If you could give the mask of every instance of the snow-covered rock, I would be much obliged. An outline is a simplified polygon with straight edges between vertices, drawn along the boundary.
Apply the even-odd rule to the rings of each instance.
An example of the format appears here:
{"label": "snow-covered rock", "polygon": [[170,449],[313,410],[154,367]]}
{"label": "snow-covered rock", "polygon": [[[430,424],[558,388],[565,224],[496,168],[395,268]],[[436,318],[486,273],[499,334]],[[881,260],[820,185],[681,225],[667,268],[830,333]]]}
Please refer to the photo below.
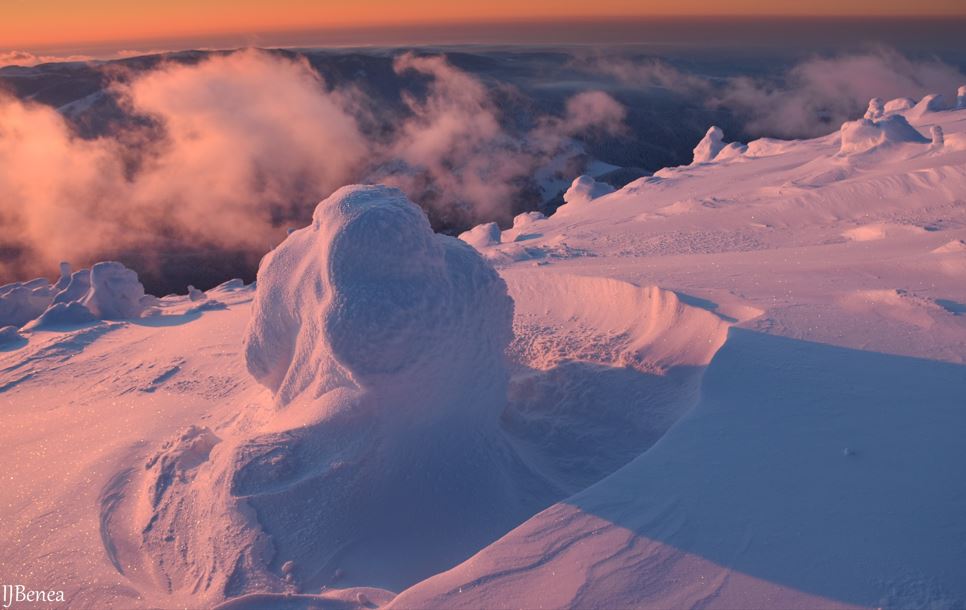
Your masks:
{"label": "snow-covered rock", "polygon": [[885,145],[905,143],[926,143],[930,141],[908,123],[902,115],[895,114],[876,121],[862,118],[858,120],[844,123],[840,130],[841,144],[839,153],[845,155],[866,152]]}
{"label": "snow-covered rock", "polygon": [[[67,303],[77,301],[85,297],[90,289],[90,269],[82,269],[71,274],[69,279],[61,290],[55,294],[52,304]],[[58,282],[59,287],[62,282]]]}
{"label": "snow-covered rock", "polygon": [[42,313],[50,305],[52,298],[52,288],[47,279],[41,279],[28,282],[10,284],[0,287],[0,327],[11,326],[19,328]]}
{"label": "snow-covered rock", "polygon": [[945,100],[943,94],[929,94],[920,99],[911,109],[906,112],[906,116],[913,119],[922,117],[929,113],[938,112],[946,109]]}
{"label": "snow-covered rock", "polygon": [[725,145],[723,141],[724,133],[718,126],[711,126],[702,139],[693,150],[693,165],[709,162],[715,159],[718,153],[723,149]]}
{"label": "snow-covered rock", "polygon": [[460,234],[459,239],[470,245],[479,251],[492,246],[499,245],[501,238],[501,231],[496,222],[490,222],[475,226],[471,229]]}
{"label": "snow-covered rock", "polygon": [[107,320],[121,320],[139,317],[144,308],[142,300],[145,295],[143,286],[138,279],[137,273],[118,262],[110,261],[95,264],[90,271],[90,287],[87,293],[80,301],[97,318]]}
{"label": "snow-covered rock", "polygon": [[604,195],[614,192],[614,188],[610,185],[606,183],[596,181],[593,177],[586,175],[581,175],[574,180],[569,188],[563,195],[563,199],[566,204],[588,202]]}
{"label": "snow-covered rock", "polygon": [[904,97],[893,99],[887,102],[884,107],[884,113],[887,114],[906,111],[914,107],[916,103],[912,98]]}
{"label": "snow-covered rock", "polygon": [[54,303],[38,317],[26,326],[30,329],[56,329],[86,324],[96,321],[97,317],[84,305],[77,301]]}
{"label": "snow-covered rock", "polygon": [[188,285],[188,294],[189,300],[194,301],[201,301],[206,299],[207,295],[202,291],[196,288],[192,285]]}
{"label": "snow-covered rock", "polygon": [[[372,379],[446,365],[452,367],[469,356],[487,358],[500,351],[509,338],[508,321],[512,308],[502,283],[476,253],[458,240],[433,234],[423,213],[397,189],[382,187],[346,187],[316,207],[312,225],[293,233],[261,262],[252,319],[245,341],[249,371],[285,404],[307,390],[317,396],[339,384],[364,385]],[[484,318],[470,325],[477,334],[466,337],[467,316],[479,314]],[[351,311],[345,305],[361,299],[367,304],[365,310]],[[469,342],[475,347],[465,352],[460,347]],[[460,291],[454,281],[467,283]]]}
{"label": "snow-covered rock", "polygon": [[885,112],[884,104],[882,98],[876,97],[869,100],[868,108],[864,116],[865,119],[874,120],[881,118]]}
{"label": "snow-covered rock", "polygon": [[53,288],[55,294],[65,289],[69,284],[72,276],[70,263],[66,262],[61,262],[59,266],[60,276]]}

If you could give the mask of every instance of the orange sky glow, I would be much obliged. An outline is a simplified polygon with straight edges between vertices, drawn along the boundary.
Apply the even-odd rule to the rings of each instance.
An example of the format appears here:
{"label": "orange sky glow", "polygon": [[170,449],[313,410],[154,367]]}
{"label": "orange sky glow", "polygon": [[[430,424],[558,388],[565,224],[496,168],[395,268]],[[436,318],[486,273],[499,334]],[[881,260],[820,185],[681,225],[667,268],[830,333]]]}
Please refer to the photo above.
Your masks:
{"label": "orange sky glow", "polygon": [[0,49],[65,47],[72,44],[171,39],[203,35],[244,34],[313,28],[349,28],[532,19],[547,19],[707,15],[856,15],[879,16],[915,14],[919,16],[966,15],[966,2],[955,0],[814,0],[807,2],[781,0],[674,0],[526,0],[451,1],[431,0],[106,0],[3,0],[0,4]]}

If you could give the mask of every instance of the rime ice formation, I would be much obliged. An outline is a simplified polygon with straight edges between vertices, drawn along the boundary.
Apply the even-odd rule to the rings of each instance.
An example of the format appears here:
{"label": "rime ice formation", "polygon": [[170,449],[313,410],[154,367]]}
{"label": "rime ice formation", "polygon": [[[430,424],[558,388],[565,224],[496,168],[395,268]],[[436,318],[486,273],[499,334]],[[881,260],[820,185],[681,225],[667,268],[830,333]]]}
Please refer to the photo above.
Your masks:
{"label": "rime ice formation", "polygon": [[707,132],[694,149],[692,165],[731,158],[739,156],[747,150],[747,145],[737,142],[726,143],[723,141],[724,133],[719,127],[712,126]]}
{"label": "rime ice formation", "polygon": [[587,202],[607,194],[614,192],[614,188],[610,185],[606,183],[596,181],[593,177],[585,175],[581,175],[573,181],[571,185],[563,196],[564,202],[568,204],[576,202]]}
{"label": "rime ice formation", "polygon": [[65,289],[69,284],[72,276],[70,263],[66,262],[61,262],[59,266],[60,272],[60,276],[53,288],[55,294],[56,294]]}
{"label": "rime ice formation", "polygon": [[[247,365],[255,378],[272,390],[283,405],[307,390],[315,397],[338,385],[365,385],[388,374],[412,379],[415,372],[429,373],[445,363],[452,367],[472,356],[485,359],[499,353],[509,336],[508,322],[512,308],[498,277],[474,252],[459,241],[434,235],[421,211],[398,190],[381,187],[343,188],[317,207],[311,226],[293,233],[261,263],[252,321],[245,340]],[[471,308],[484,318],[470,325],[465,317]],[[365,311],[348,310],[349,303],[366,302]],[[477,329],[477,336],[465,337],[465,326]],[[468,350],[459,349],[469,341],[474,347]],[[465,362],[471,369],[480,362]],[[459,279],[465,286],[453,285]]]}
{"label": "rime ice formation", "polygon": [[144,289],[135,272],[118,262],[109,261],[95,264],[90,270],[90,288],[87,295],[79,301],[88,308],[95,317],[106,320],[119,320],[139,317],[143,309],[142,300],[145,296]]}
{"label": "rime ice formation", "polygon": [[884,104],[881,98],[876,97],[869,100],[868,108],[864,116],[865,119],[874,120],[881,118],[885,112]]}
{"label": "rime ice formation", "polygon": [[695,148],[693,152],[693,160],[692,164],[706,163],[712,161],[725,146],[723,141],[724,133],[718,126],[713,126],[708,129],[705,135]]}
{"label": "rime ice formation", "polygon": [[459,239],[472,246],[478,250],[499,244],[501,240],[501,231],[496,222],[490,222],[478,225],[467,231],[459,235]]}
{"label": "rime ice formation", "polygon": [[840,130],[841,143],[840,154],[850,154],[866,152],[885,145],[904,143],[925,143],[930,142],[901,115],[895,114],[876,121],[865,119],[844,123]]}
{"label": "rime ice formation", "polygon": [[49,326],[86,323],[95,320],[121,320],[139,317],[148,301],[154,297],[147,297],[136,273],[117,262],[101,262],[90,268],[71,273],[69,263],[60,263],[61,276],[53,286],[44,278],[0,287],[0,324],[22,327],[32,321],[36,321],[31,327],[37,328]]}
{"label": "rime ice formation", "polygon": [[[546,503],[555,491],[523,463],[498,427],[508,395],[504,351],[511,337],[513,307],[504,282],[473,248],[454,238],[434,234],[423,212],[397,189],[380,186],[343,187],[316,207],[311,226],[295,231],[262,260],[244,350],[248,371],[273,394],[259,417],[263,427],[218,433],[221,440],[195,472],[172,482],[155,467],[147,485],[154,507],[143,543],[145,554],[175,590],[193,589],[200,574],[208,574],[205,595],[238,594],[253,589],[289,591],[344,582],[398,588],[453,564]],[[212,549],[208,536],[217,531],[236,531],[235,542]],[[170,528],[186,530],[176,542],[165,539]],[[173,440],[165,451],[176,452],[181,441]],[[210,480],[226,482],[212,489]]]}
{"label": "rime ice formation", "polygon": [[33,281],[10,284],[0,287],[0,327],[7,326],[21,327],[22,326],[42,313],[50,303],[52,298],[52,287],[46,279],[41,278]]}
{"label": "rime ice formation", "polygon": [[[65,303],[81,300],[90,290],[90,269],[82,269],[71,274],[66,284],[54,297],[52,304]],[[57,286],[61,285],[60,281]]]}
{"label": "rime ice formation", "polygon": [[943,94],[929,94],[920,99],[911,109],[906,112],[907,118],[920,118],[929,113],[942,111],[946,109],[945,100]]}
{"label": "rime ice formation", "polygon": [[194,301],[201,301],[206,299],[207,297],[204,292],[198,289],[191,285],[188,285],[188,292],[189,300]]}
{"label": "rime ice formation", "polygon": [[944,147],[944,133],[942,127],[938,125],[931,126],[931,145],[933,149],[938,149]]}
{"label": "rime ice formation", "polygon": [[887,114],[908,110],[914,107],[916,102],[912,99],[907,97],[892,99],[886,103],[884,107],[884,113]]}

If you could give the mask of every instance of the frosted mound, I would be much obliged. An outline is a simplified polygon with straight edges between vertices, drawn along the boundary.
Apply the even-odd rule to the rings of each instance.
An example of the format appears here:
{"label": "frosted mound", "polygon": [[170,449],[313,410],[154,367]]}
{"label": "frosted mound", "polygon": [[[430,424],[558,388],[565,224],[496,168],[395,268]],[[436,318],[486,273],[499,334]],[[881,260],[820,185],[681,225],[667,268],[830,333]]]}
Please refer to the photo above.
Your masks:
{"label": "frosted mound", "polygon": [[708,130],[703,138],[697,145],[693,151],[693,165],[712,161],[725,146],[723,139],[724,135],[722,130],[716,126],[712,126]]}
{"label": "frosted mound", "polygon": [[563,200],[567,204],[578,202],[587,202],[608,194],[614,192],[614,188],[610,185],[606,183],[596,181],[592,176],[582,175],[575,179],[563,196]]}
{"label": "frosted mound", "polygon": [[724,160],[737,157],[745,153],[748,146],[738,142],[725,143],[723,130],[716,126],[711,126],[706,133],[706,134],[693,150],[693,157],[692,166],[717,160]]}
{"label": "frosted mound", "polygon": [[843,124],[840,131],[841,143],[840,154],[853,154],[869,151],[887,145],[903,143],[926,143],[931,142],[912,126],[908,122],[902,115],[896,114],[875,121],[867,119],[861,119]]}
{"label": "frosted mound", "polygon": [[[218,432],[219,441],[175,481],[161,467],[183,453],[184,440],[174,439],[153,462],[143,492],[153,507],[143,540],[143,556],[174,590],[192,591],[202,579],[209,600],[255,591],[314,591],[339,583],[397,589],[457,563],[554,499],[555,492],[523,464],[499,428],[507,398],[507,375],[504,353],[512,334],[513,305],[504,282],[474,249],[455,238],[434,234],[422,211],[398,190],[378,185],[342,188],[317,206],[311,225],[290,234],[260,265],[252,316],[245,339],[245,358],[250,372],[274,397],[251,417],[260,425]],[[211,545],[221,531],[233,532],[231,543]],[[169,531],[181,531],[177,540],[167,539]]]}
{"label": "frosted mound", "polygon": [[414,381],[418,376],[435,377],[440,367],[472,375],[480,363],[497,360],[511,337],[512,304],[499,277],[473,250],[454,239],[433,234],[425,215],[398,190],[380,186],[343,188],[317,207],[311,226],[293,233],[263,260],[258,275],[253,314],[245,341],[248,370],[284,404],[306,391],[314,398],[337,386],[367,387],[388,384],[393,377]]}
{"label": "frosted mound", "polygon": [[39,328],[87,323],[98,320],[121,320],[138,318],[142,315],[146,296],[136,272],[117,262],[103,262],[95,264],[90,270],[85,269],[72,273],[67,263],[61,263],[61,276],[55,285],[43,278],[0,287],[0,326],[10,326],[29,328]]}
{"label": "frosted mound", "polygon": [[90,288],[86,296],[81,301],[97,319],[116,320],[136,318],[141,315],[143,308],[142,300],[145,296],[144,288],[138,279],[137,273],[118,262],[99,262],[90,269]]}

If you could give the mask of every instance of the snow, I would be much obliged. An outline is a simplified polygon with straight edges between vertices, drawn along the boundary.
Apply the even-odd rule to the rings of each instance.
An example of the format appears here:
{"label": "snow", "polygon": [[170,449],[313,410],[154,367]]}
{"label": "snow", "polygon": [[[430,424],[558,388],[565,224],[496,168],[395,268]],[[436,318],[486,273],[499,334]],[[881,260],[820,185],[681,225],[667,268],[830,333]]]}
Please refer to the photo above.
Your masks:
{"label": "snow", "polygon": [[886,112],[882,98],[875,97],[871,99],[868,105],[868,108],[864,116],[865,119],[874,120],[882,118],[883,114]]}
{"label": "snow", "polygon": [[915,106],[915,100],[904,97],[902,98],[898,98],[891,100],[884,105],[884,113],[887,114],[909,110]]}
{"label": "snow", "polygon": [[841,135],[841,144],[840,151],[843,155],[867,152],[883,146],[906,143],[923,143],[929,141],[913,127],[907,121],[902,115],[894,114],[878,120],[861,119],[843,124],[840,131]]}
{"label": "snow", "polygon": [[99,262],[90,269],[90,290],[79,302],[84,305],[99,319],[112,320],[135,318],[139,317],[144,307],[142,300],[145,296],[144,288],[138,280],[136,272],[125,267],[120,262]]}
{"label": "snow", "polygon": [[848,123],[839,131],[808,141],[760,139],[726,153],[722,133],[708,132],[696,164],[666,169],[598,197],[598,183],[580,179],[559,214],[520,214],[510,229],[480,226],[456,238],[433,234],[422,212],[397,190],[376,186],[345,187],[318,205],[311,225],[293,232],[263,259],[255,286],[234,279],[204,293],[148,298],[133,273],[116,263],[0,288],[0,463],[5,464],[0,567],[3,582],[56,583],[77,608],[360,608],[682,607],[729,608],[961,607],[966,601],[964,430],[966,416],[966,113],[928,98],[916,105],[886,102],[881,116]]}
{"label": "snow", "polygon": [[722,130],[719,127],[713,126],[708,129],[705,135],[695,148],[693,154],[693,160],[692,164],[706,163],[712,161],[724,147],[723,139],[724,135]]}
{"label": "snow", "polygon": [[942,94],[931,94],[925,96],[911,109],[905,113],[907,117],[919,119],[925,117],[927,114],[941,111],[946,108],[945,100]]}
{"label": "snow", "polygon": [[614,191],[613,187],[606,183],[596,181],[593,177],[586,175],[581,175],[575,179],[563,196],[564,204],[579,204],[591,201]]}
{"label": "snow", "polygon": [[495,245],[499,244],[501,240],[501,231],[496,222],[490,222],[478,225],[467,231],[459,235],[459,239],[479,250]]}

